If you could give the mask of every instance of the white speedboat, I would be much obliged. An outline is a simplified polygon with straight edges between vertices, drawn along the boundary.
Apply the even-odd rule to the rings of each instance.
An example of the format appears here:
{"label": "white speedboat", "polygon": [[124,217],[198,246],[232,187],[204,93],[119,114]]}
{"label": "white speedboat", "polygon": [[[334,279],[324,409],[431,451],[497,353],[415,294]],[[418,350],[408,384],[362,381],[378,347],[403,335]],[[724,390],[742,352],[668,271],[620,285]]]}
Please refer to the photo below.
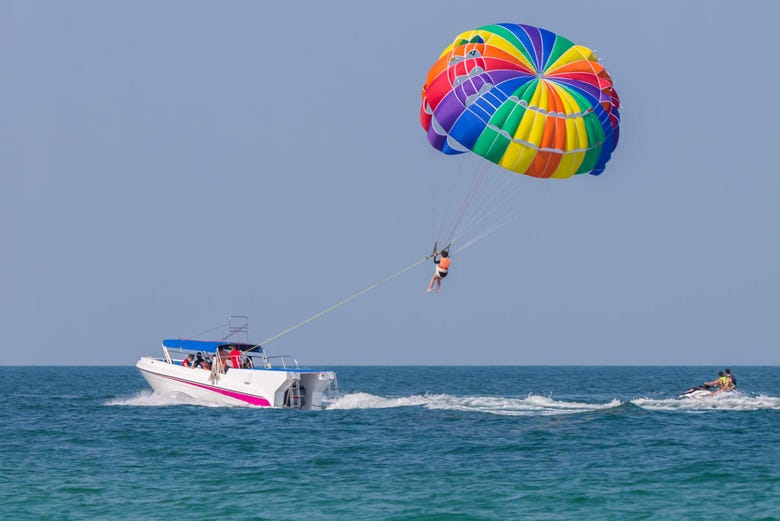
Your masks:
{"label": "white speedboat", "polygon": [[296,360],[288,356],[268,356],[262,346],[246,342],[234,342],[227,340],[208,341],[183,339],[165,339],[162,343],[162,357],[144,356],[135,364],[154,391],[161,394],[182,395],[215,404],[304,409],[322,408],[339,396],[335,372],[300,368]]}

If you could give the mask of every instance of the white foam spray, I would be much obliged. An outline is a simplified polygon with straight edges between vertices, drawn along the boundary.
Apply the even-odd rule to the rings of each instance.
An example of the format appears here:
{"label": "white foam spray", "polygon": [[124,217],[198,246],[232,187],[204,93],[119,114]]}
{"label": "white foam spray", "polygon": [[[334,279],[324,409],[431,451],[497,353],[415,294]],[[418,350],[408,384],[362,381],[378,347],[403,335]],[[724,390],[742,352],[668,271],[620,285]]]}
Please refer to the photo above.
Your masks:
{"label": "white foam spray", "polygon": [[354,393],[345,395],[329,405],[327,409],[373,409],[416,406],[421,406],[431,410],[449,410],[469,412],[477,412],[500,415],[513,416],[569,414],[583,412],[595,411],[617,407],[622,403],[617,399],[604,404],[595,404],[555,400],[553,398],[536,395],[530,395],[525,398],[515,398],[480,396],[470,396],[462,397],[443,394],[430,394],[393,398],[387,398],[364,393]]}
{"label": "white foam spray", "polygon": [[[228,405],[212,403],[204,400],[198,400],[183,394],[163,394],[150,391],[142,391],[137,395],[130,397],[122,397],[109,400],[105,405],[114,406],[130,406],[153,407],[173,406],[182,405],[193,405],[211,407],[240,407],[243,405]],[[252,407],[250,404],[246,407]]]}
{"label": "white foam spray", "polygon": [[638,398],[631,400],[632,403],[647,410],[665,411],[705,412],[715,410],[724,410],[747,411],[766,409],[780,410],[780,398],[761,394],[753,396],[737,391],[729,393],[725,393],[699,398],[678,398],[660,399]]}

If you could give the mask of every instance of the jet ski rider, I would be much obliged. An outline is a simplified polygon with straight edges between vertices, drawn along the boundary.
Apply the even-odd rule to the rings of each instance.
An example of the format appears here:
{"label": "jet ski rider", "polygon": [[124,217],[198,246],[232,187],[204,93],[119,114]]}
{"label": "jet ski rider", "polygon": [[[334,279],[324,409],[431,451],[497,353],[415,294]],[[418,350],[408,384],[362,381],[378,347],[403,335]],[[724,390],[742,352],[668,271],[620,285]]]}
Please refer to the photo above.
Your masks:
{"label": "jet ski rider", "polygon": [[711,394],[729,390],[730,382],[729,378],[724,375],[723,371],[718,372],[718,378],[710,382],[705,382],[704,386],[716,386],[719,388]]}

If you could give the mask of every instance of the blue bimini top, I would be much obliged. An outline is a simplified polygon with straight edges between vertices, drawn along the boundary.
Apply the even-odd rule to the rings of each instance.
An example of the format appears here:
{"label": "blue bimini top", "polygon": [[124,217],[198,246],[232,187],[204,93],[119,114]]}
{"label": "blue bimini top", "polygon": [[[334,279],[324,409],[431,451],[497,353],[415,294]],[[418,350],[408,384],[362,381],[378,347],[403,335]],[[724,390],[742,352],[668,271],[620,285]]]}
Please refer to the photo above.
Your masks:
{"label": "blue bimini top", "polygon": [[257,344],[239,343],[223,341],[211,341],[180,339],[163,339],[163,347],[194,351],[216,352],[220,346],[230,351],[233,347],[237,347],[241,351],[249,351],[257,353],[263,353],[263,348]]}

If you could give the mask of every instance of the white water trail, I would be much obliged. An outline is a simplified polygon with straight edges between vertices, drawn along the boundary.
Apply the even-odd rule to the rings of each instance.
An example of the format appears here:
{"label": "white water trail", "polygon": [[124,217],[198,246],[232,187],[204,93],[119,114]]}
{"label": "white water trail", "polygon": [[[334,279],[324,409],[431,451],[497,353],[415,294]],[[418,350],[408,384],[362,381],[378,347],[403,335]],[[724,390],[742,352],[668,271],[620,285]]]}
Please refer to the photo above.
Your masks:
{"label": "white water trail", "polygon": [[107,401],[104,405],[113,406],[129,406],[152,407],[160,407],[186,405],[191,405],[209,407],[242,407],[255,408],[250,404],[244,405],[239,404],[233,405],[219,404],[193,398],[183,394],[163,394],[150,391],[142,391],[137,395],[129,397],[120,397]]}
{"label": "white water trail", "polygon": [[618,399],[602,404],[562,401],[540,395],[529,395],[525,398],[516,398],[481,396],[456,396],[444,394],[430,394],[391,398],[387,398],[366,393],[351,393],[343,396],[329,405],[328,410],[341,409],[373,409],[420,406],[430,410],[448,410],[468,412],[477,412],[508,416],[555,415],[598,411],[617,407],[622,404]]}
{"label": "white water trail", "polygon": [[780,410],[780,398],[761,394],[753,396],[737,391],[730,393],[718,394],[711,396],[699,398],[674,398],[662,399],[638,398],[631,400],[632,403],[646,410],[662,411],[703,412],[717,410],[750,411],[766,409],[773,410]]}
{"label": "white water trail", "polygon": [[[445,410],[482,413],[506,416],[544,416],[583,413],[613,409],[625,403],[615,398],[607,403],[594,403],[557,400],[548,396],[530,394],[524,398],[514,398],[495,396],[457,396],[445,394],[429,394],[398,397],[384,397],[362,392],[344,394],[338,399],[322,403],[326,410],[386,409],[408,407],[423,407],[429,410]],[[735,411],[780,410],[780,398],[762,394],[753,396],[739,392],[702,398],[650,398],[642,397],[631,399],[628,403],[649,411],[699,413],[711,411]],[[106,402],[107,406],[125,406],[158,407],[189,405],[209,407],[233,407],[256,408],[250,405],[227,405],[198,400],[184,395],[170,395],[144,391],[134,396],[115,398]]]}

